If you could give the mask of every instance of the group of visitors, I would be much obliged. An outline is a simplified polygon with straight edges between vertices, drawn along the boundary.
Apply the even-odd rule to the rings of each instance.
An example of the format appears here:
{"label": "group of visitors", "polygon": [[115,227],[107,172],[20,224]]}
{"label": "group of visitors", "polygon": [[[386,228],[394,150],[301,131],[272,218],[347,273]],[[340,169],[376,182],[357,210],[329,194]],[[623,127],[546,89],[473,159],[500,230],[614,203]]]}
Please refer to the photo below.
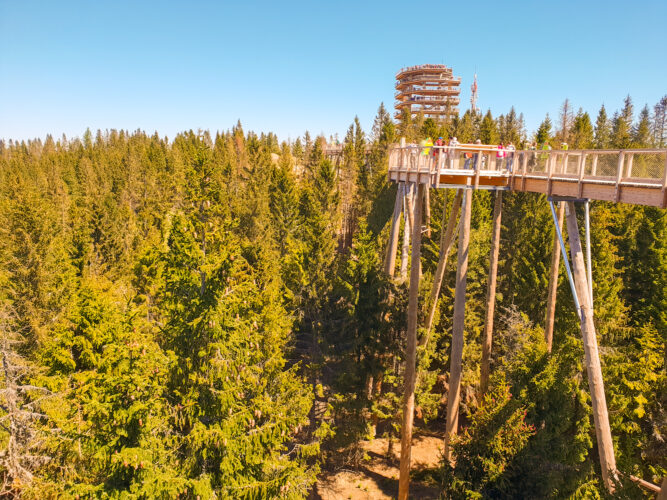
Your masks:
{"label": "group of visitors", "polygon": [[497,166],[499,169],[502,168],[503,160],[505,163],[505,168],[511,173],[513,168],[514,156],[516,149],[512,142],[508,142],[506,146],[502,141],[498,146],[498,150],[496,154],[497,162]]}
{"label": "group of visitors", "polygon": [[[442,137],[438,137],[435,142],[429,137],[420,142],[421,154],[425,156],[432,156],[438,159],[441,154],[446,155],[451,154],[453,149],[461,147],[466,145],[461,145],[455,136],[446,141]],[[516,149],[512,142],[504,143],[502,142],[498,144],[496,154],[496,169],[500,170],[504,167],[511,172],[513,167],[514,159]],[[484,169],[486,164],[486,155],[471,151],[463,151],[464,163],[463,169]],[[473,143],[477,146],[482,144],[480,138]]]}

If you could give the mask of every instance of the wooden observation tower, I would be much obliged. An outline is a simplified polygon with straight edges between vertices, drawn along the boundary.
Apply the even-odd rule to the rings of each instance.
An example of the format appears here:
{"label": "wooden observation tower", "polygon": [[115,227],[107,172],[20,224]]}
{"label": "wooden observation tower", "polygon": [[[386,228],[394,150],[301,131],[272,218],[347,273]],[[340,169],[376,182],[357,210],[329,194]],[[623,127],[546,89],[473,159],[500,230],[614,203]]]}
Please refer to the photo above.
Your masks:
{"label": "wooden observation tower", "polygon": [[453,117],[458,115],[458,109],[461,78],[453,76],[452,69],[440,64],[427,64],[403,68],[396,75],[396,89],[395,118],[400,119],[402,113],[407,109],[413,117],[421,113],[426,118],[431,118],[438,121]]}

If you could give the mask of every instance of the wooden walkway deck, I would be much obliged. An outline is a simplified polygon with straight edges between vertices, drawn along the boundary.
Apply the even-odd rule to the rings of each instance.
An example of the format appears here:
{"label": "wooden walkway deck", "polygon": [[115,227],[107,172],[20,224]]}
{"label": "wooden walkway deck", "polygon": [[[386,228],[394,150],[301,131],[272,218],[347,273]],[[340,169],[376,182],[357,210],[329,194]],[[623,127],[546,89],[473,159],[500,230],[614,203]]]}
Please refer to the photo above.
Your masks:
{"label": "wooden walkway deck", "polygon": [[597,150],[525,150],[509,153],[504,157],[499,157],[497,146],[462,144],[454,148],[444,147],[395,146],[391,148],[389,156],[389,180],[397,182],[412,182],[430,185],[435,188],[466,187],[477,189],[506,190],[542,193],[546,195],[646,205],[667,208],[667,149]]}

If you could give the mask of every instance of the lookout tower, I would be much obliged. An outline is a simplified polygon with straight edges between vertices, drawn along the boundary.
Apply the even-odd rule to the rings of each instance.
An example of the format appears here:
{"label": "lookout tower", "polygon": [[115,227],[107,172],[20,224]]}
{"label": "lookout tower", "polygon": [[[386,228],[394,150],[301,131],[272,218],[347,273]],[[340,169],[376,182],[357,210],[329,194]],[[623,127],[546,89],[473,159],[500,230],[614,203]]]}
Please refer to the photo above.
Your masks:
{"label": "lookout tower", "polygon": [[453,76],[452,69],[440,64],[426,64],[402,68],[396,75],[396,89],[395,118],[400,119],[403,109],[409,110],[412,116],[422,113],[425,118],[431,118],[437,121],[453,117],[458,114],[458,109],[461,78]]}

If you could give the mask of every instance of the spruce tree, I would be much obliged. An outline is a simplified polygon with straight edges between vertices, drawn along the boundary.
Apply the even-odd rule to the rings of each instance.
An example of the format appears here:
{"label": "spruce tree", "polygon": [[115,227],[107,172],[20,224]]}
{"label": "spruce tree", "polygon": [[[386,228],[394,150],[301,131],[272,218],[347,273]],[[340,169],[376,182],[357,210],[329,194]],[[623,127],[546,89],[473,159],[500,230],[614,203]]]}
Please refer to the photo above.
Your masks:
{"label": "spruce tree", "polygon": [[594,135],[593,127],[591,123],[590,116],[580,108],[576,116],[574,117],[570,135],[571,145],[573,149],[589,149],[593,147],[594,143]]}
{"label": "spruce tree", "polygon": [[566,98],[561,107],[559,119],[557,135],[561,143],[565,143],[569,142],[570,138],[570,130],[572,126],[574,118],[573,117],[573,112],[571,104]]}
{"label": "spruce tree", "polygon": [[624,107],[620,113],[615,113],[612,119],[612,129],[611,142],[614,147],[621,149],[626,149],[631,147],[632,143],[633,106],[630,96],[627,96],[624,102]]}
{"label": "spruce tree", "polygon": [[611,132],[609,120],[607,116],[606,110],[604,105],[602,105],[596,118],[595,131],[595,147],[598,149],[606,149],[610,147],[611,137]]}
{"label": "spruce tree", "polygon": [[548,113],[545,118],[539,126],[536,133],[535,138],[539,146],[544,143],[548,143],[551,139],[551,133],[552,123]]}
{"label": "spruce tree", "polygon": [[479,135],[480,134],[479,138],[483,144],[497,144],[498,140],[499,140],[496,122],[493,118],[490,110],[488,110],[481,122]]}
{"label": "spruce tree", "polygon": [[654,107],[654,112],[652,126],[653,140],[656,147],[663,148],[667,142],[667,94],[658,101]]}
{"label": "spruce tree", "polygon": [[651,135],[651,130],[650,115],[648,105],[645,105],[641,111],[636,125],[633,129],[633,147],[646,148],[650,147],[652,142]]}

